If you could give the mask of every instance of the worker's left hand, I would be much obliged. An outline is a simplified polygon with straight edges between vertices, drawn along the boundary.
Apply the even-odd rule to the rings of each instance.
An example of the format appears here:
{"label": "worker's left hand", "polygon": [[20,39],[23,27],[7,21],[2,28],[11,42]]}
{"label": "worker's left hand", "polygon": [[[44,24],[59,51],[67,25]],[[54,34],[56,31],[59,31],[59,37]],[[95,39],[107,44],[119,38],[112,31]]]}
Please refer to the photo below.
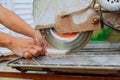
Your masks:
{"label": "worker's left hand", "polygon": [[30,58],[34,56],[45,55],[46,51],[45,48],[44,48],[41,46],[36,45],[36,43],[33,39],[29,38],[12,38],[12,42],[11,43],[7,45],[7,49],[8,48],[14,53],[19,56],[27,58]]}

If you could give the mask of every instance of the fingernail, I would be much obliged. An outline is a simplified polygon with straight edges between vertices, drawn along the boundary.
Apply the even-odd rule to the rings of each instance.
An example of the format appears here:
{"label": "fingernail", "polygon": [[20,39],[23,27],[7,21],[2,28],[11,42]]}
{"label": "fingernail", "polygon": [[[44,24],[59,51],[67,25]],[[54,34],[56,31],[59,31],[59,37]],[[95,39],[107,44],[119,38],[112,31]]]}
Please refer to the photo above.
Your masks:
{"label": "fingernail", "polygon": [[26,53],[25,51],[24,56],[25,58],[29,58],[33,56],[29,53],[27,51]]}
{"label": "fingernail", "polygon": [[45,56],[48,56],[49,55],[47,51],[45,54]]}

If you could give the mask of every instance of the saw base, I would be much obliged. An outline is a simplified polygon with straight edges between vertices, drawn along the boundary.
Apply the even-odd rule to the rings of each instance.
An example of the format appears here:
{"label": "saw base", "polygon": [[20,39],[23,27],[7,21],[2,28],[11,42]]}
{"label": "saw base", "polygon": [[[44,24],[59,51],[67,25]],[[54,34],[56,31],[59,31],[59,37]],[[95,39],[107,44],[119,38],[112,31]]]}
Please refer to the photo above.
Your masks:
{"label": "saw base", "polygon": [[25,71],[39,71],[56,72],[56,71],[59,72],[76,73],[86,72],[90,73],[103,74],[118,74],[120,69],[120,60],[119,62],[120,56],[120,49],[113,49],[107,48],[109,49],[103,48],[105,49],[92,49],[94,50],[90,49],[82,50],[81,52],[77,52],[77,54],[71,55],[58,54],[54,55],[53,54],[46,56],[36,57],[29,59],[20,58],[9,62],[8,65],[9,66],[18,69],[16,70]]}

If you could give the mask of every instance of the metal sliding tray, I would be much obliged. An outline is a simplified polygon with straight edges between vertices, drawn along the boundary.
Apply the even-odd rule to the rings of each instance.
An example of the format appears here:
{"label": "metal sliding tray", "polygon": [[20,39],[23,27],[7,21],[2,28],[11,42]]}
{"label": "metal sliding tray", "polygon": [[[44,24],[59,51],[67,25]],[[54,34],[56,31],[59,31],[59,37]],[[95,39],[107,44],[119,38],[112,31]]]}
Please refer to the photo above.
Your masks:
{"label": "metal sliding tray", "polygon": [[104,73],[108,73],[113,72],[111,73],[118,72],[120,71],[120,50],[118,49],[92,49],[94,50],[90,49],[86,49],[84,50],[80,51],[82,52],[77,52],[76,54],[72,55],[54,55],[56,54],[52,55],[44,56],[30,58],[30,59],[21,58],[14,60],[10,61],[8,64],[8,66],[15,68],[22,71],[46,71],[51,72],[49,71],[54,72],[54,71],[71,72],[78,73],[82,71],[83,72],[93,72],[102,73],[100,72]]}

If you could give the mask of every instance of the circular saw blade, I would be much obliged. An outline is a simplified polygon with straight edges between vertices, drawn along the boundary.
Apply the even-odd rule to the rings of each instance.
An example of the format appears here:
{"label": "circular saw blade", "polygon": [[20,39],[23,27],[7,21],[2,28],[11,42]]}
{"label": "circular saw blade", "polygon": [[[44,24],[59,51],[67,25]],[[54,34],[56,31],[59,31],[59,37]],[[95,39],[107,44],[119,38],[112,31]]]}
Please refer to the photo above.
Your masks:
{"label": "circular saw blade", "polygon": [[[62,35],[62,36],[56,33],[57,32],[53,29],[41,29],[40,32],[42,34],[43,38],[46,42],[49,47],[61,50],[69,50],[70,51],[71,50],[74,52],[74,51],[78,51],[84,47],[88,42],[89,41],[92,34],[92,31],[77,33],[75,33],[66,35]],[[73,49],[75,50],[73,50],[71,49]]]}

